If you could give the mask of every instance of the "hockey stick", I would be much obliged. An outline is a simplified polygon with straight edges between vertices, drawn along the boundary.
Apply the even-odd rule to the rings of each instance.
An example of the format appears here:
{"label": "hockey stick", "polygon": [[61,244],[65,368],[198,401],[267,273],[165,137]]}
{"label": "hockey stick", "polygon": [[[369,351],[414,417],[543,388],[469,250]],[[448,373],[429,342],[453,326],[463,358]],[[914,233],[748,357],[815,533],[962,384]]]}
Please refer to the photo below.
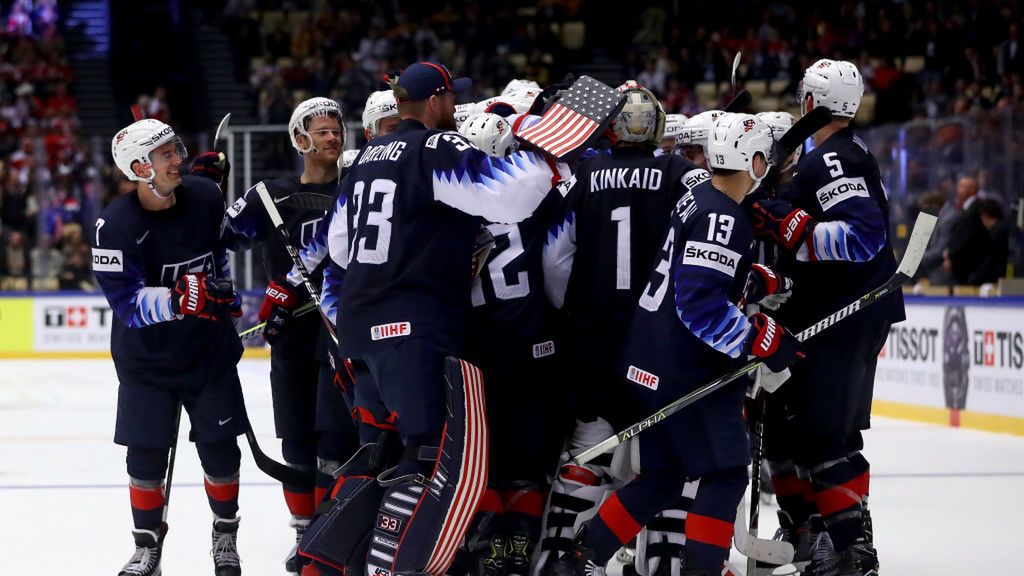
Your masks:
{"label": "hockey stick", "polygon": [[169,450],[168,465],[164,488],[164,500],[162,512],[162,524],[167,527],[167,520],[169,508],[169,501],[177,452],[178,436],[183,402],[179,399],[176,412],[174,427],[173,441]]}
{"label": "hockey stick", "polygon": [[[320,307],[321,299],[320,291],[313,284],[308,270],[302,261],[297,250],[291,241],[290,235],[277,208],[264,182],[260,181],[256,184],[255,188],[273,225],[281,236],[284,245],[302,279],[303,284],[316,306],[335,346],[339,343],[334,327],[329,319]],[[329,225],[325,222],[320,225]]]}
{"label": "hockey stick", "polygon": [[224,129],[228,126],[231,116],[230,112],[223,117],[219,123],[214,135],[213,142],[213,149],[216,150],[222,133]]}
{"label": "hockey stick", "polygon": [[[245,341],[261,335],[264,333],[267,322],[265,321],[257,324],[239,333],[238,335],[241,341]],[[300,317],[312,311],[317,304],[314,302],[307,302],[297,308],[293,312],[293,317]]]}
{"label": "hockey stick", "polygon": [[[781,541],[758,539],[759,525],[760,487],[764,453],[764,416],[767,402],[763,392],[753,400],[758,406],[757,414],[754,414],[753,438],[754,448],[754,460],[751,468],[751,506],[749,520],[749,527],[744,531],[752,540],[747,542],[749,550],[745,551],[741,548],[737,537],[737,547],[748,558],[747,565],[747,574],[753,575],[758,561],[770,562],[774,564],[787,564],[792,561],[794,550],[791,543]],[[737,514],[735,535],[740,536],[742,514]],[[776,554],[774,550],[767,550],[766,542],[772,542],[773,546],[786,554]],[[764,556],[758,553],[765,552]]]}
{"label": "hockey stick", "polygon": [[[936,216],[923,212],[918,216],[902,260],[896,273],[882,285],[798,333],[795,337],[801,342],[806,340],[900,288],[914,276],[935,226]],[[667,405],[657,412],[576,455],[573,460],[578,465],[584,465],[597,456],[613,449],[620,444],[664,420],[671,415],[701,399],[759,367],[763,363],[754,359],[740,367],[715,379]]]}
{"label": "hockey stick", "polygon": [[737,113],[744,112],[748,109],[752,102],[752,95],[745,89],[743,89],[736,94],[723,110],[724,112]]}
{"label": "hockey stick", "polygon": [[131,105],[130,108],[134,121],[140,121],[146,117],[140,105],[136,103]]}

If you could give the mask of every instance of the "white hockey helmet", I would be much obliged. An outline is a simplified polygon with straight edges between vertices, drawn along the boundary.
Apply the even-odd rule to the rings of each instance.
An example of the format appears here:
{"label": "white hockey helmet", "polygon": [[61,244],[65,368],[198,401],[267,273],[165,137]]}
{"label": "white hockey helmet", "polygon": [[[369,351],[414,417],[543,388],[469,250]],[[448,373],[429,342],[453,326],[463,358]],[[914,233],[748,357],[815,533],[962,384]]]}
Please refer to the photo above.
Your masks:
{"label": "white hockey helmet", "polygon": [[465,103],[455,105],[455,112],[454,117],[457,128],[460,128],[469,117],[474,114],[478,103]]}
{"label": "white hockey helmet", "polygon": [[767,172],[759,177],[755,174],[753,160],[758,153],[762,154],[766,162],[770,167],[774,141],[770,127],[756,116],[748,114],[724,113],[713,124],[706,151],[708,164],[712,171],[719,169],[746,171],[755,182],[755,189]]}
{"label": "white hockey helmet", "polygon": [[[771,130],[775,142],[778,142],[789,129],[796,123],[796,119],[788,112],[784,111],[778,111],[776,112],[764,112],[757,114],[757,117],[767,124]],[[782,168],[783,172],[790,170],[800,159],[802,152],[802,146],[797,147],[793,155],[793,159]],[[777,159],[781,161],[785,159]]]}
{"label": "white hockey helmet", "polygon": [[535,90],[539,93],[542,89],[537,82],[525,79],[513,79],[502,90],[500,95],[505,96],[512,92],[523,89],[528,89]]}
{"label": "white hockey helmet", "polygon": [[350,167],[354,162],[358,155],[360,151],[359,149],[353,149],[351,150],[345,150],[339,158],[338,163],[340,169],[345,169]]}
{"label": "white hockey helmet", "polygon": [[825,106],[836,116],[850,118],[854,117],[864,93],[864,80],[856,66],[850,62],[822,59],[806,69],[798,95],[801,105],[801,113],[806,114],[810,110],[804,110],[806,95],[813,94],[815,106]]}
{"label": "white hockey helmet", "polygon": [[503,105],[511,109],[511,114],[523,114],[529,112],[540,93],[540,89],[532,89],[522,88],[497,96],[492,97],[477,103],[472,108],[472,114],[476,114],[494,111]]}
{"label": "white hockey helmet", "polygon": [[141,163],[144,169],[150,169],[152,165],[150,155],[155,149],[168,143],[175,143],[177,151],[183,162],[187,157],[187,150],[184,144],[171,127],[163,122],[155,119],[143,119],[134,123],[119,131],[112,140],[111,149],[113,159],[118,167],[129,180],[136,181],[152,182],[154,175],[152,169],[148,177],[140,177],[133,171],[132,166],[135,162]]}
{"label": "white hockey helmet", "polygon": [[667,114],[665,118],[665,126],[664,128],[663,139],[674,139],[681,131],[688,118],[685,114]]}
{"label": "white hockey helmet", "polygon": [[459,127],[459,132],[475,145],[490,156],[505,156],[516,151],[518,146],[513,134],[512,127],[506,119],[496,114],[490,113],[479,113],[471,116]]}
{"label": "white hockey helmet", "polygon": [[676,146],[679,147],[691,145],[698,146],[706,152],[708,144],[708,137],[714,123],[724,112],[720,110],[709,110],[698,114],[686,120],[676,135]]}
{"label": "white hockey helmet", "polygon": [[652,92],[641,86],[634,80],[628,80],[615,89],[626,95],[626,102],[622,109],[612,121],[611,128],[619,142],[640,143],[648,143],[656,147],[660,142],[664,132],[666,116],[660,103]]}
{"label": "white hockey helmet", "polygon": [[[329,98],[321,97],[314,97],[300,103],[294,110],[291,116],[288,127],[292,146],[302,155],[315,151],[310,135],[307,128],[308,122],[311,118],[326,116],[335,116],[342,130],[343,144],[346,135],[346,131],[341,106],[335,101]],[[301,148],[296,138],[300,134],[311,140],[308,148]]]}
{"label": "white hockey helmet", "polygon": [[362,123],[364,128],[368,133],[370,139],[375,138],[379,127],[379,123],[382,119],[398,115],[397,101],[392,90],[388,89],[371,93],[367,100],[362,113]]}

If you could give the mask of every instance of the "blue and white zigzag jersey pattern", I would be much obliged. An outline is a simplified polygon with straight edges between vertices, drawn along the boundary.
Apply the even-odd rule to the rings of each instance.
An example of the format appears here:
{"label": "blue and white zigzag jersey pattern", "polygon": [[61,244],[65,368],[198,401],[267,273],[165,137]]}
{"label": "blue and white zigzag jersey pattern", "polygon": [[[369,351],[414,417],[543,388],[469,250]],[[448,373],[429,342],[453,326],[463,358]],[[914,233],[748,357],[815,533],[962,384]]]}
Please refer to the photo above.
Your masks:
{"label": "blue and white zigzag jersey pattern", "polygon": [[[847,128],[835,134],[801,161],[792,185],[783,194],[783,198],[808,211],[817,221],[816,227],[796,255],[800,261],[832,261],[865,262],[872,260],[887,243],[887,219],[881,210],[887,196],[881,181],[876,163],[861,140]],[[799,194],[797,198],[787,197],[787,194]]]}
{"label": "blue and white zigzag jersey pattern", "polygon": [[[321,308],[328,319],[336,326],[337,322],[337,312],[338,296],[348,259],[348,226],[345,207],[347,201],[345,195],[339,195],[331,211],[320,228],[314,241],[315,246],[309,249],[318,252],[322,250],[324,254],[321,258],[327,258],[327,265],[324,269],[321,297]],[[295,284],[297,279],[300,283],[297,273],[297,268],[288,274],[288,282]]]}
{"label": "blue and white zigzag jersey pattern", "polygon": [[[470,311],[471,257],[475,238],[482,221],[515,224],[531,215],[560,177],[568,177],[567,166],[550,166],[541,155],[525,151],[506,158],[490,158],[457,132],[429,130],[416,120],[406,119],[392,133],[376,138],[365,146],[346,174],[341,193],[346,199],[333,216],[326,237],[331,262],[328,274],[332,296],[326,298],[342,335],[343,353],[353,356],[373,347],[384,329],[370,331],[374,327],[401,327],[401,336],[445,329],[462,335]],[[344,282],[338,287],[339,272],[344,270]],[[393,343],[385,338],[381,345]]]}
{"label": "blue and white zigzag jersey pattern", "polygon": [[672,215],[671,224],[650,282],[639,301],[640,308],[662,315],[668,305],[665,301],[669,277],[672,281],[674,314],[690,333],[712,349],[733,358],[740,357],[750,327],[749,322],[737,304],[749,272],[752,235],[749,222],[737,204],[712,186],[711,182],[705,182],[681,198]]}

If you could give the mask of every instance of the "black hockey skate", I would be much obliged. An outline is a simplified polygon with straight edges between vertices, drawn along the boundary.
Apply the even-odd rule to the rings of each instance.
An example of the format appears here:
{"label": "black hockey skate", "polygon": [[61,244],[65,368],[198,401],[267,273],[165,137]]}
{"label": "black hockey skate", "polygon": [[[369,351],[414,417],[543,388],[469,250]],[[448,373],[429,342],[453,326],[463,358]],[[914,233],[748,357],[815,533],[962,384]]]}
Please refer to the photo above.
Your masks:
{"label": "black hockey skate", "polygon": [[213,524],[212,535],[212,544],[211,555],[214,559],[215,571],[215,576],[241,576],[240,561],[237,549],[237,531],[240,518],[236,517],[229,519],[216,519]]}
{"label": "black hockey skate", "polygon": [[860,538],[843,551],[839,553],[819,554],[816,549],[812,560],[803,573],[804,576],[878,576],[879,565],[876,552],[871,544]]}
{"label": "black hockey skate", "polygon": [[503,534],[500,533],[492,535],[480,559],[480,574],[487,576],[505,576],[507,567],[508,538]]}
{"label": "black hockey skate", "polygon": [[289,525],[296,530],[296,540],[285,561],[285,569],[288,574],[301,574],[302,566],[307,563],[304,558],[298,552],[299,543],[306,532],[311,522],[311,518],[305,517],[293,517]]}
{"label": "black hockey skate", "polygon": [[577,534],[573,546],[562,554],[558,560],[547,565],[542,572],[542,576],[605,576],[605,567],[597,565],[593,560],[594,551],[582,545],[586,531],[586,526]]}
{"label": "black hockey skate", "polygon": [[162,572],[161,565],[162,542],[167,530],[165,523],[157,531],[143,530],[132,530],[136,548],[135,552],[129,561],[118,574],[118,576],[160,576]]}
{"label": "black hockey skate", "polygon": [[509,539],[506,574],[509,576],[528,576],[530,572],[531,541],[528,534],[520,532],[513,532]]}

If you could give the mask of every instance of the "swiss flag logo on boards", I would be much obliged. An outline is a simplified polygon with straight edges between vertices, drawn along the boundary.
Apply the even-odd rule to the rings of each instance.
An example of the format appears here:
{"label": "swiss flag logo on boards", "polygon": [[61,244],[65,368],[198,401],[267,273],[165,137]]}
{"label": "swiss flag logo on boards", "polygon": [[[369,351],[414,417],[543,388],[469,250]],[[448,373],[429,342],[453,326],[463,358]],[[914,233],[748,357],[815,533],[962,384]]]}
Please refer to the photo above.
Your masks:
{"label": "swiss flag logo on boards", "polygon": [[627,379],[631,381],[653,390],[657,390],[660,379],[659,377],[651,373],[631,365],[630,365],[627,372]]}
{"label": "swiss flag logo on boards", "polygon": [[402,336],[406,336],[411,334],[411,322],[398,322],[379,325],[371,327],[371,338],[373,341]]}
{"label": "swiss flag logo on boards", "polygon": [[88,323],[88,314],[86,308],[81,306],[70,306],[67,310],[66,326],[71,327],[86,327]]}

